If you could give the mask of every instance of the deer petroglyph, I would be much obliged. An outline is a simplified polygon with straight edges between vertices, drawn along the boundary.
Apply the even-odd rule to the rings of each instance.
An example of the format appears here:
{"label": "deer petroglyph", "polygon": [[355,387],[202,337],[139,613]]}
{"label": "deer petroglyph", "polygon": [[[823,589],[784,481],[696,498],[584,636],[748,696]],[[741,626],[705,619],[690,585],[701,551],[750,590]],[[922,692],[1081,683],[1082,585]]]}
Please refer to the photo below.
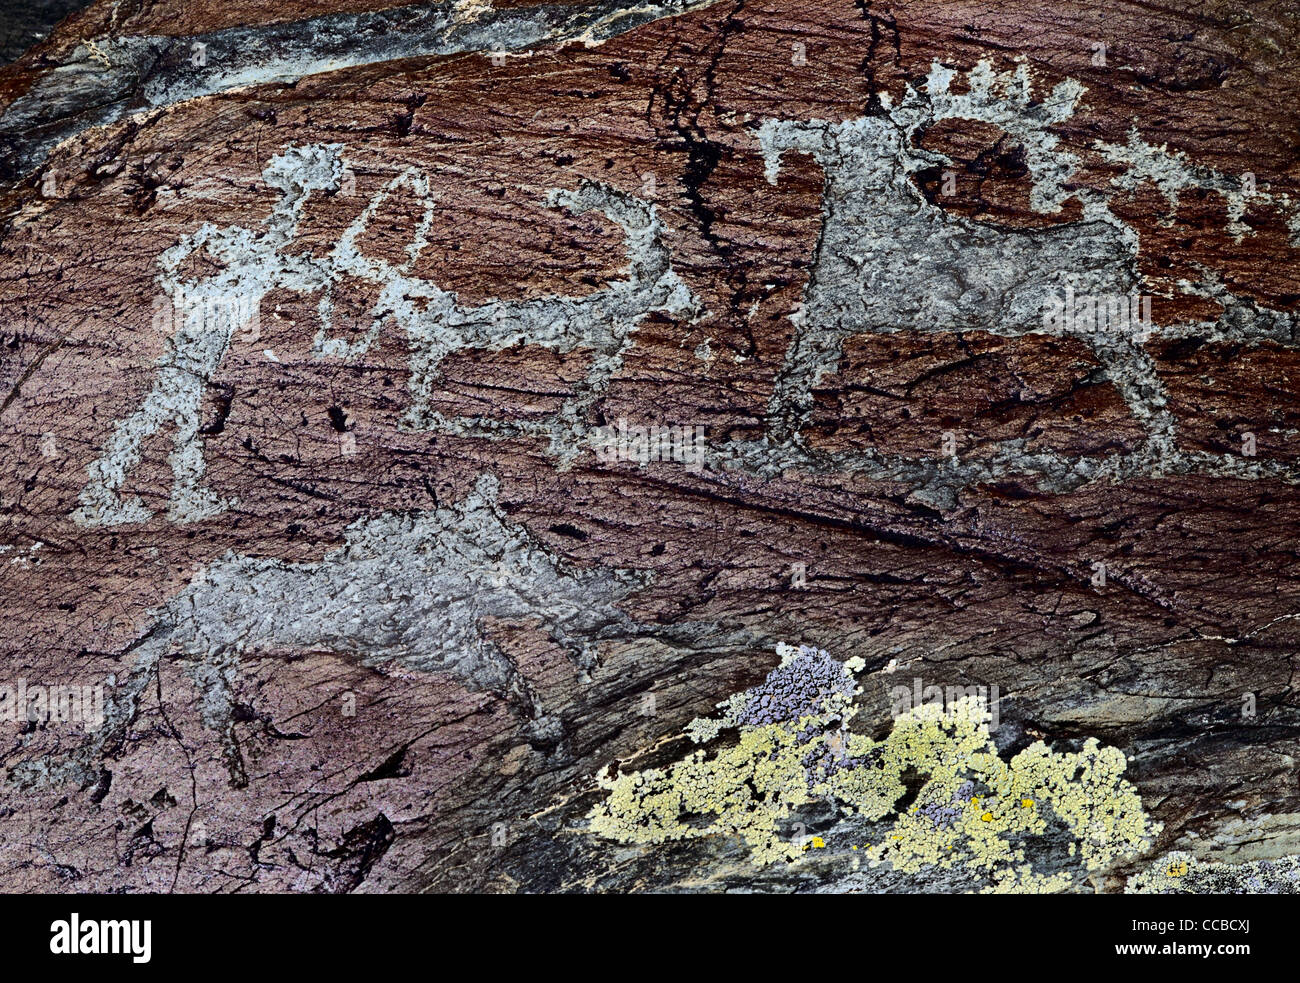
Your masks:
{"label": "deer petroglyph", "polygon": [[[1110,211],[1108,194],[1095,189],[1067,187],[1079,159],[1061,147],[1050,127],[1070,117],[1085,89],[1068,79],[1035,101],[1027,66],[1000,75],[983,61],[969,75],[966,92],[953,91],[954,71],[936,63],[921,89],[909,88],[897,107],[882,99],[883,114],[837,122],[768,120],[757,131],[769,182],[776,185],[785,154],[810,154],[824,170],[823,224],[801,306],[791,318],[795,330],[768,404],[767,431],[759,440],[731,442],[716,457],[746,471],[769,476],[788,468],[854,472],[908,484],[940,506],[950,503],[956,488],[1020,474],[1035,476],[1042,491],[1066,491],[1093,480],[1192,472],[1300,481],[1293,465],[1183,450],[1147,341],[1155,335],[1296,345],[1300,338],[1295,316],[1258,307],[1227,292],[1208,270],[1203,282],[1182,288],[1221,302],[1225,311],[1216,322],[1152,326],[1148,297],[1132,307],[1149,312],[1140,318],[1127,316],[1143,286],[1136,262],[1139,235]],[[1147,438],[1135,453],[1083,458],[1027,451],[1020,440],[1003,441],[995,456],[982,460],[889,457],[875,450],[830,454],[809,448],[802,433],[813,407],[813,389],[824,376],[838,371],[844,340],[858,334],[977,331],[1005,336],[1060,335],[1079,338],[1089,346]],[[1004,228],[955,216],[926,198],[911,176],[920,169],[952,162],[917,145],[927,126],[953,118],[995,125],[1020,142],[1033,182],[1029,205],[1039,213],[1056,214],[1071,196],[1082,202],[1081,219],[1034,230]],[[1124,148],[1097,145],[1111,163],[1128,166],[1113,183],[1120,188],[1159,177],[1163,189],[1202,186],[1224,194],[1238,219],[1245,205],[1222,174],[1190,168],[1179,158],[1135,140],[1142,159],[1124,161]],[[1077,294],[1123,309],[1119,330],[1100,329],[1096,318],[1073,318],[1070,303]]]}

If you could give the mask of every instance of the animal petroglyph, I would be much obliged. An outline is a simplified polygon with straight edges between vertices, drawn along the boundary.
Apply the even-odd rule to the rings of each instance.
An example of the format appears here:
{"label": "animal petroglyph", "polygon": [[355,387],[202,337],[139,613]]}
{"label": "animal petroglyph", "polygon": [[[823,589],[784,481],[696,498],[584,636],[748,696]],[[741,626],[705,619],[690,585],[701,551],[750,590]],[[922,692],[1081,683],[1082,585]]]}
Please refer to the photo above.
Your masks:
{"label": "animal petroglyph", "polygon": [[649,582],[649,577],[630,570],[576,568],[560,560],[523,527],[510,523],[497,503],[498,480],[484,474],[461,503],[417,513],[390,512],[355,522],[346,532],[343,544],[317,562],[295,563],[231,553],[209,565],[188,587],[150,615],[151,626],[127,653],[132,667],[106,700],[105,722],[95,736],[67,760],[30,762],[16,769],[18,782],[85,777],[108,750],[120,743],[162,658],[179,658],[201,693],[204,724],[222,735],[233,781],[240,782],[244,770],[234,732],[234,695],[242,653],[314,650],[346,655],[369,667],[391,662],[418,671],[448,674],[469,688],[504,693],[529,720],[529,732],[538,739],[558,738],[559,722],[542,704],[508,656],[484,634],[483,619],[537,620],[584,676],[597,668],[597,647],[602,641],[646,638],[695,650],[750,642],[750,636],[700,624],[663,627],[635,622],[617,605]]}
{"label": "animal petroglyph", "polygon": [[[1035,475],[1044,491],[1067,491],[1089,481],[1190,472],[1300,480],[1291,465],[1186,451],[1176,445],[1176,424],[1146,345],[1151,335],[1297,344],[1297,318],[1234,298],[1207,272],[1205,282],[1182,287],[1225,304],[1219,320],[1153,328],[1149,318],[1124,320],[1123,330],[1100,330],[1088,320],[1044,317],[1074,295],[1128,299],[1143,287],[1136,265],[1138,235],[1110,211],[1106,193],[1065,187],[1079,161],[1061,148],[1049,127],[1070,117],[1085,89],[1069,79],[1035,102],[1026,65],[1000,75],[985,61],[970,73],[967,92],[953,92],[954,71],[935,63],[921,92],[909,86],[905,98],[882,115],[834,123],[823,121],[765,121],[758,133],[769,182],[776,184],[785,153],[810,154],[824,170],[823,226],[801,307],[791,319],[796,328],[768,405],[768,432],[758,441],[732,442],[719,456],[744,469],[768,476],[790,467],[822,471],[853,471],[913,485],[921,496],[944,506],[963,485],[1018,475]],[[823,376],[838,370],[844,341],[853,335],[904,331],[943,332],[981,331],[1003,336],[1050,334],[1078,337],[1092,348],[1110,381],[1146,432],[1145,444],[1132,454],[1087,459],[1026,451],[1023,440],[1004,441],[993,458],[980,461],[892,458],[872,450],[840,454],[820,453],[807,446],[802,431],[813,408],[813,389]],[[1029,204],[1038,212],[1057,213],[1071,196],[1083,203],[1081,220],[1036,230],[1007,229],[958,217],[927,201],[910,175],[950,160],[916,145],[926,127],[950,117],[992,124],[1018,138],[1034,182]],[[1121,188],[1160,174],[1149,151],[1114,182]],[[1190,186],[1202,178],[1183,168],[1174,187]],[[1225,188],[1223,175],[1205,173],[1206,187]],[[1112,162],[1120,161],[1119,148],[1103,147]]]}
{"label": "animal petroglyph", "polygon": [[[412,404],[404,422],[413,429],[467,432],[550,434],[553,452],[567,461],[577,454],[577,435],[586,411],[618,369],[637,323],[654,311],[686,316],[698,312],[694,297],[673,270],[661,239],[662,225],[652,205],[600,183],[584,182],[577,191],[554,190],[547,202],[576,214],[598,211],[622,228],[629,257],[627,276],[583,297],[551,296],[524,302],[493,302],[474,307],[459,306],[456,294],[410,275],[433,220],[434,202],[427,176],[408,167],[376,194],[326,257],[286,252],[296,236],[301,211],[313,191],[339,189],[344,170],[340,144],[290,148],[272,160],[262,175],[282,195],[259,233],[236,225],[221,229],[207,223],[159,257],[159,283],[177,307],[179,324],[157,364],[153,388],[136,411],[118,424],[98,459],[93,462],[73,520],[87,526],[143,522],[153,515],[138,497],[122,498],[122,486],[140,461],[142,442],[167,427],[174,427],[168,518],[182,524],[221,513],[233,503],[222,501],[204,484],[205,464],[199,432],[203,388],[220,366],[237,328],[236,317],[209,317],[212,309],[258,310],[263,297],[274,288],[320,296],[321,325],[312,348],[317,357],[358,355],[366,350],[390,316],[406,331],[410,343]],[[554,419],[528,427],[510,422],[444,417],[429,408],[441,361],[451,351],[469,348],[499,350],[524,342],[563,351],[589,349],[593,355],[585,379]],[[423,210],[401,267],[366,255],[356,246],[380,206],[400,188],[414,195]],[[355,344],[330,336],[333,285],[344,275],[358,278],[379,288],[369,330]],[[194,282],[178,275],[186,259],[204,249],[225,265],[221,272]]]}
{"label": "animal petroglyph", "polygon": [[[597,210],[622,229],[630,262],[626,277],[583,297],[551,296],[532,301],[492,302],[470,308],[457,305],[456,295],[408,274],[423,245],[434,207],[426,177],[410,168],[376,196],[340,240],[333,258],[336,269],[383,286],[368,330],[355,344],[328,336],[329,317],[328,298],[322,300],[322,326],[313,349],[320,356],[356,356],[372,345],[385,321],[391,316],[406,331],[411,349],[411,389],[413,401],[404,421],[409,428],[495,436],[522,434],[550,436],[552,452],[565,461],[576,455],[587,410],[605,390],[620,366],[638,322],[654,311],[681,316],[698,314],[698,303],[673,269],[654,205],[603,184],[585,181],[576,192],[554,190],[548,197],[549,206],[566,208],[575,215]],[[567,401],[553,420],[530,426],[511,421],[445,416],[428,407],[444,356],[461,349],[499,351],[523,343],[565,352],[581,348],[593,353],[588,371],[574,398]],[[405,184],[425,209],[402,269],[363,255],[354,245],[389,194]]]}

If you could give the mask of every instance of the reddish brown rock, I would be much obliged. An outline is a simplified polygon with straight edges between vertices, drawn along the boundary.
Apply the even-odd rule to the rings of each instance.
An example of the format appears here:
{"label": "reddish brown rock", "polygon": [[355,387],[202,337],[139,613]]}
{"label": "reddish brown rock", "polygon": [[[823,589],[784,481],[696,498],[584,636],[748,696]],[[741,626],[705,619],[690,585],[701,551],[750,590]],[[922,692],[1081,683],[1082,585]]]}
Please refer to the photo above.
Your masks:
{"label": "reddish brown rock", "polygon": [[[1296,709],[1292,680],[1300,604],[1295,345],[1300,218],[1294,12],[1288,4],[1154,12],[1142,4],[662,3],[619,18],[620,4],[434,4],[416,9],[336,0],[276,10],[95,4],[3,74],[0,403],[4,683],[101,685],[117,713],[96,736],[58,721],[3,723],[7,795],[0,825],[0,887],[6,890],[256,891],[800,889],[847,887],[834,865],[737,874],[735,843],[629,851],[584,833],[596,772],[612,761],[659,764],[686,751],[682,727],[771,670],[778,640],[864,658],[862,727],[885,728],[892,677],[1000,687],[1004,746],[1098,738],[1131,756],[1129,775],[1164,831],[1152,854],[1215,839],[1228,857],[1294,854]],[[1149,338],[1041,330],[1035,304],[1072,274],[1080,291],[1151,296]],[[600,461],[591,435],[617,423],[705,428],[704,461]],[[239,321],[211,371],[176,370],[177,291],[234,304],[200,316]],[[1138,857],[1093,882],[1110,890],[1150,858]]]}

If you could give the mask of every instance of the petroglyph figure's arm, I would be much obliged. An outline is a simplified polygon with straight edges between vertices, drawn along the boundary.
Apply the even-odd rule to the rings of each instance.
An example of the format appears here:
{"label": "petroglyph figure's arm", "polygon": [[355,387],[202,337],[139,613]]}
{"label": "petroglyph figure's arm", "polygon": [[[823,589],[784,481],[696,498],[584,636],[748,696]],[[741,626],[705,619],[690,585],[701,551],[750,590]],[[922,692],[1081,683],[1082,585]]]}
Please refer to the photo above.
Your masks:
{"label": "petroglyph figure's arm", "polygon": [[[421,296],[428,292],[443,293],[431,284],[407,279],[427,241],[428,233],[432,225],[435,202],[427,175],[413,166],[405,169],[372,197],[358,217],[347,228],[330,256],[328,263],[333,277],[347,275],[384,285],[379,297],[370,312],[371,323],[361,337],[351,343],[343,338],[331,337],[333,309],[331,291],[326,291],[319,304],[320,326],[313,342],[313,355],[317,357],[354,357],[367,351],[378,335],[384,321],[396,313],[395,302],[407,287],[421,287]],[[359,250],[358,241],[368,232],[373,216],[402,187],[414,195],[423,210],[411,240],[405,248],[406,262],[398,268],[381,259],[369,256]]]}

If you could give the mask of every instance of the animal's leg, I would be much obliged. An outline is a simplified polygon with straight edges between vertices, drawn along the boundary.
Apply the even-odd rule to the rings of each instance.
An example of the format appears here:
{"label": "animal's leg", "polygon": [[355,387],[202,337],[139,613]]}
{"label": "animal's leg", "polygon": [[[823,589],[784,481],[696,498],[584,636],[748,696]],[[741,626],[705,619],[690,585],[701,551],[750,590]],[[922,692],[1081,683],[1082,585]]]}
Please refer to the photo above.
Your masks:
{"label": "animal's leg", "polygon": [[435,340],[427,336],[421,337],[411,334],[410,339],[411,349],[409,365],[410,369],[409,387],[412,399],[411,404],[402,422],[405,426],[415,430],[430,429],[442,415],[430,409],[429,404],[436,384],[441,378],[440,363],[453,348],[444,340]]}
{"label": "animal's leg", "polygon": [[1085,337],[1102,363],[1108,377],[1128,406],[1133,416],[1147,432],[1147,451],[1161,458],[1176,454],[1176,423],[1167,406],[1166,398],[1153,361],[1145,346],[1143,336],[1096,330]]}
{"label": "animal's leg", "polygon": [[237,650],[231,646],[223,646],[186,660],[184,670],[202,694],[202,719],[204,726],[220,735],[223,757],[230,775],[231,788],[242,788],[248,784],[244,762],[235,731],[235,688],[238,675],[239,659]]}
{"label": "animal's leg", "polygon": [[[72,750],[18,763],[9,771],[9,779],[19,788],[41,785],[58,785],[68,781],[77,781],[87,788],[99,777],[104,759],[122,748],[139,712],[146,690],[156,680],[160,655],[166,650],[169,628],[157,625],[150,634],[123,653],[123,666],[116,677],[110,677],[109,692],[105,694],[102,715],[97,727],[89,729],[84,742]],[[135,657],[128,670],[126,657],[133,652]]]}
{"label": "animal's leg", "polygon": [[557,344],[564,350],[588,346],[594,354],[584,378],[573,397],[562,406],[553,428],[550,451],[561,459],[562,467],[578,455],[587,414],[607,390],[611,379],[622,367],[624,355],[632,343],[632,335],[640,321],[654,310],[681,316],[696,316],[701,308],[696,298],[672,268],[670,253],[663,240],[664,227],[652,204],[602,183],[587,181],[575,192],[554,190],[548,198],[549,205],[566,208],[575,215],[597,210],[622,229],[628,259],[627,278],[583,298],[549,298],[531,305],[522,320],[544,326],[537,336],[555,335],[551,324],[561,323],[564,336]]}
{"label": "animal's leg", "polygon": [[801,310],[789,318],[794,326],[794,333],[782,367],[775,381],[768,405],[768,426],[771,439],[780,442],[796,440],[813,406],[813,389],[824,374],[835,369],[842,355],[843,333],[816,322]]}

